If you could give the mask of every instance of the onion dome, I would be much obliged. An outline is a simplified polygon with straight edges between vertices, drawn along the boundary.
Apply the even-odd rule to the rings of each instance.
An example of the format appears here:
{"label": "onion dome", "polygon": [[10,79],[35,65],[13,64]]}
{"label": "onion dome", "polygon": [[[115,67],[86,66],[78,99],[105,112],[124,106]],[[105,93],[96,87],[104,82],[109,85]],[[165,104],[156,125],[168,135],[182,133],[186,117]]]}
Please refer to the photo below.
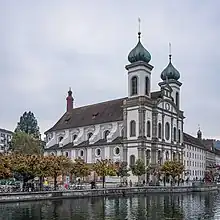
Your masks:
{"label": "onion dome", "polygon": [[180,74],[178,70],[172,65],[171,59],[171,55],[169,55],[169,63],[167,67],[162,71],[161,75],[161,79],[165,81],[166,80],[172,79],[174,80],[178,80],[180,78]]}
{"label": "onion dome", "polygon": [[142,61],[148,63],[150,62],[151,58],[151,57],[150,53],[146,50],[142,44],[141,45],[140,38],[141,32],[138,32],[138,42],[135,48],[129,53],[128,57],[128,61],[131,63],[138,62],[138,61]]}

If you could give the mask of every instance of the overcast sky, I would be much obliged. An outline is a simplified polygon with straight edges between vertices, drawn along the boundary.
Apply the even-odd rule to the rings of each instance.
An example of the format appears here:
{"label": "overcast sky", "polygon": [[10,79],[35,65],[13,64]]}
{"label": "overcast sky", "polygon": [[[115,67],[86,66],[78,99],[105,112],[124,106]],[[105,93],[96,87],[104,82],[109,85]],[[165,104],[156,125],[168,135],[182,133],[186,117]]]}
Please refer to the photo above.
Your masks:
{"label": "overcast sky", "polygon": [[23,112],[31,110],[36,116],[42,132],[51,127],[66,110],[66,97],[68,89],[71,85],[75,101],[75,106],[80,106],[88,104],[127,96],[127,73],[124,67],[128,63],[127,56],[130,50],[137,44],[138,16],[141,20],[142,42],[152,56],[151,64],[155,67],[152,73],[152,91],[157,90],[161,72],[168,63],[168,42],[172,43],[173,64],[180,72],[181,76],[180,80],[183,84],[181,90],[181,107],[186,117],[184,127],[185,131],[195,136],[199,123],[205,137],[220,138],[220,102],[219,93],[220,71],[220,2],[216,1],[192,0],[179,1],[151,0],[105,0],[81,1],[73,0],[68,1],[62,0],[0,0],[0,86],[1,90],[0,101],[1,105],[0,127],[13,130]]}

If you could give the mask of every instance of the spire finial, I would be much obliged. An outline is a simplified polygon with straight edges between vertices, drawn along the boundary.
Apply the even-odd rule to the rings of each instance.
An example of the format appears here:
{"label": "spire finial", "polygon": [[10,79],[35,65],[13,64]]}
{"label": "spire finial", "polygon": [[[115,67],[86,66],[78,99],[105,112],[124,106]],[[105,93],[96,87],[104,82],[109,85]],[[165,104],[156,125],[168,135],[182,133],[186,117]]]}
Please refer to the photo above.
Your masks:
{"label": "spire finial", "polygon": [[171,62],[172,53],[171,52],[171,43],[169,43],[169,61]]}
{"label": "spire finial", "polygon": [[200,130],[200,124],[198,124],[198,130]]}
{"label": "spire finial", "polygon": [[71,87],[69,87],[69,91],[71,91]]}
{"label": "spire finial", "polygon": [[138,21],[138,38],[140,42],[140,38],[141,32],[140,30],[141,26],[140,28],[141,20],[139,16]]}

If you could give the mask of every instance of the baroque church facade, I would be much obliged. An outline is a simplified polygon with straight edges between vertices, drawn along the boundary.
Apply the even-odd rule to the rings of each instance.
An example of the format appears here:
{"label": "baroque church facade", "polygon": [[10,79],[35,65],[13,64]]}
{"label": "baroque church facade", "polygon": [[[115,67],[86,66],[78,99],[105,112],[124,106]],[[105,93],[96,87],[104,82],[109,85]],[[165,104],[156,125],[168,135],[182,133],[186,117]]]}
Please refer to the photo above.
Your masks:
{"label": "baroque church facade", "polygon": [[[54,126],[45,132],[46,136],[46,145],[45,154],[49,154],[64,155],[74,160],[79,157],[83,159],[88,163],[94,163],[99,159],[110,159],[114,161],[126,161],[130,165],[134,164],[137,159],[142,159],[146,166],[156,167],[162,164],[167,160],[179,160],[187,167],[189,158],[187,158],[189,148],[184,145],[184,136],[187,140],[187,146],[192,146],[203,149],[205,154],[204,144],[201,146],[194,143],[197,139],[183,132],[184,118],[184,113],[181,109],[181,101],[180,97],[182,84],[180,81],[180,74],[177,69],[173,66],[170,53],[168,65],[161,73],[161,81],[158,83],[160,90],[152,92],[151,86],[153,66],[150,64],[151,56],[141,43],[141,34],[139,31],[138,36],[138,42],[134,49],[129,53],[128,58],[129,63],[126,67],[128,80],[128,90],[127,97],[90,105],[74,108],[71,88],[68,92],[67,100],[67,110]],[[196,176],[203,177],[205,173],[200,171]],[[137,178],[131,175],[129,178],[136,182]],[[188,174],[194,176],[194,172],[188,171]],[[146,180],[149,181],[150,176],[146,176]],[[199,168],[205,170],[205,161],[204,168]]]}

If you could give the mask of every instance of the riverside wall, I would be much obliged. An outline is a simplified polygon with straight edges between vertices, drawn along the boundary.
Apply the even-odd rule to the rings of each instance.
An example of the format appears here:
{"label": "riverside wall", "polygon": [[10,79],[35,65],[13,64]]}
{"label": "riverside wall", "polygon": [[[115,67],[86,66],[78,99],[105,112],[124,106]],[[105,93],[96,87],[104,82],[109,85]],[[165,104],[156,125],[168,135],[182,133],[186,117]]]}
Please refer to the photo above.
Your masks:
{"label": "riverside wall", "polygon": [[169,187],[157,186],[135,187],[124,187],[112,188],[98,189],[76,190],[54,191],[31,192],[8,193],[0,193],[0,203],[15,202],[31,201],[44,200],[51,200],[60,199],[73,198],[71,199],[78,198],[93,197],[116,196],[123,196],[137,194],[145,194],[145,195],[153,193],[189,193],[198,192],[217,191],[218,189],[217,185],[206,185],[202,186],[177,186]]}

